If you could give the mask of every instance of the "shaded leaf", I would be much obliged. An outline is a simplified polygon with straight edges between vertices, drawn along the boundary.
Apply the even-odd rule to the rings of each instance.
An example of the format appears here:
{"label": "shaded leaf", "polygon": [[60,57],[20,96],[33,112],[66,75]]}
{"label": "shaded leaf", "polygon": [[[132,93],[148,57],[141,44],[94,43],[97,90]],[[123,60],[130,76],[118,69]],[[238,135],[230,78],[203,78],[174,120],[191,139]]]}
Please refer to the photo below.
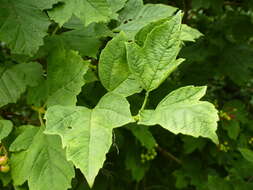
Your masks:
{"label": "shaded leaf", "polygon": [[11,53],[32,55],[38,50],[39,46],[43,44],[43,39],[47,34],[47,30],[50,23],[48,18],[46,14],[38,8],[47,8],[52,5],[49,5],[55,1],[50,1],[51,3],[46,3],[41,0],[36,2],[31,0],[27,1],[21,0],[2,0],[0,4],[0,40],[5,42],[12,51]]}
{"label": "shaded leaf", "polygon": [[13,126],[12,122],[8,120],[0,120],[0,143],[1,141],[1,140],[8,136],[12,130]]}
{"label": "shaded leaf", "polygon": [[25,63],[19,64],[9,67],[0,67],[0,107],[5,105],[9,103],[14,103],[17,101],[21,94],[25,92],[27,86],[35,86],[41,78],[42,74],[42,69],[41,65],[35,62],[31,62],[29,63]]}
{"label": "shaded leaf", "polygon": [[27,142],[23,145],[19,138],[24,139],[29,135],[25,132],[19,137],[17,139],[20,143],[19,142],[20,147],[19,148],[16,142],[15,150],[20,150],[26,147],[26,150],[19,152],[12,153],[11,161],[12,171],[12,177],[16,186],[21,185],[27,180],[28,184],[30,190],[40,190],[49,189],[62,190],[66,190],[71,187],[71,180],[74,176],[74,169],[72,165],[66,160],[65,156],[65,152],[62,148],[59,136],[55,136],[47,135],[43,134],[44,126],[39,129],[33,129],[38,132],[33,136],[31,143],[27,147]]}

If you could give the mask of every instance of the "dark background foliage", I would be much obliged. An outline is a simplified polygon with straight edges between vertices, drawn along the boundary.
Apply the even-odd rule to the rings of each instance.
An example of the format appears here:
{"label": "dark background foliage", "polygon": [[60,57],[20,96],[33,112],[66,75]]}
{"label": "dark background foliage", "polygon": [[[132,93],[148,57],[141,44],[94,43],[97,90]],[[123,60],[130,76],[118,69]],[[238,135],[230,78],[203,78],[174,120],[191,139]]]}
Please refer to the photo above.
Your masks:
{"label": "dark background foliage", "polygon": [[[218,133],[220,144],[216,145],[207,139],[173,134],[157,126],[149,128],[155,139],[148,138],[152,134],[147,134],[147,138],[140,137],[127,126],[114,130],[114,141],[103,168],[96,179],[93,190],[172,190],[176,189],[189,190],[253,190],[253,163],[247,161],[238,150],[241,147],[253,149],[253,0],[146,0],[145,3],[159,3],[171,5],[179,8],[184,11],[183,22],[199,30],[204,35],[194,43],[186,41],[179,56],[187,59],[158,89],[151,93],[147,107],[154,108],[161,99],[172,90],[185,85],[208,85],[208,90],[205,99],[213,103],[219,111],[220,120],[218,126]],[[0,110],[1,116],[19,124],[38,124],[37,116],[32,113],[25,103],[25,94],[16,105],[9,105]],[[78,104],[93,107],[106,92],[99,81],[89,76],[89,79],[95,81],[86,84],[78,98]],[[78,169],[73,183],[73,190],[89,190],[84,177]],[[144,98],[143,94],[130,96],[128,100],[135,106],[131,107],[133,113],[139,109]],[[147,150],[142,143],[153,143],[154,139],[158,145],[155,149]],[[8,59],[8,50],[1,47],[0,59]],[[103,38],[103,47],[110,38]],[[43,65],[45,61],[38,56],[38,60]],[[17,60],[27,59],[25,57],[17,56]],[[1,180],[5,181],[6,176],[1,174]],[[9,187],[0,187],[2,189],[13,189]],[[94,66],[98,61],[93,58]]]}

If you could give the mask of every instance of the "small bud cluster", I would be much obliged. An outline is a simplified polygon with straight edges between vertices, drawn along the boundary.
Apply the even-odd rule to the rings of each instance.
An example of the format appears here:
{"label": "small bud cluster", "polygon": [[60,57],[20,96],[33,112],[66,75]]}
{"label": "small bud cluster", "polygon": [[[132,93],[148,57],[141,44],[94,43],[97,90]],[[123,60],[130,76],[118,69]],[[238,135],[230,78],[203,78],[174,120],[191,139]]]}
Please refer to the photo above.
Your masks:
{"label": "small bud cluster", "polygon": [[220,110],[219,114],[220,118],[230,121],[231,119],[230,115],[227,113],[221,110]]}
{"label": "small bud cluster", "polygon": [[236,110],[238,109],[234,108],[232,109],[228,112],[226,112],[222,110],[219,111],[219,115],[221,119],[228,120],[229,121],[235,118],[234,112],[238,111]]}
{"label": "small bud cluster", "polygon": [[229,145],[228,147],[228,143],[226,140],[222,145],[222,143],[218,145],[219,150],[224,152],[228,152],[230,149]]}
{"label": "small bud cluster", "polygon": [[248,142],[249,144],[253,145],[253,137],[251,137]]}
{"label": "small bud cluster", "polygon": [[149,150],[145,153],[142,153],[141,156],[141,162],[144,163],[152,160],[157,156],[157,152],[156,152],[155,148]]}

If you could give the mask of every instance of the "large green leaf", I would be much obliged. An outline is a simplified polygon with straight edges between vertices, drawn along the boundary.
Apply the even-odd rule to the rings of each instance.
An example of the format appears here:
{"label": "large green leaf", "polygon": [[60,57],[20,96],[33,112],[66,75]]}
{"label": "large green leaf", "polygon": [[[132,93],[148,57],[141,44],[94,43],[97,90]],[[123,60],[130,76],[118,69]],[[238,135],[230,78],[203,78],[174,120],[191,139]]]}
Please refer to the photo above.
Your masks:
{"label": "large green leaf", "polygon": [[127,42],[127,38],[124,33],[120,33],[120,34],[113,38],[106,46],[103,50],[100,57],[99,68],[99,75],[101,82],[105,88],[109,91],[113,91],[116,93],[128,96],[141,90],[139,82],[133,79],[129,70],[126,57],[126,53],[125,42]]}
{"label": "large green leaf", "polygon": [[24,63],[15,65],[10,67],[6,67],[0,66],[0,107],[5,105],[9,103],[15,103],[23,92],[25,92],[27,86],[35,86],[41,77],[42,75],[42,69],[41,65],[35,62],[31,62],[29,63]]}
{"label": "large green leaf", "polygon": [[[26,148],[26,150],[19,152],[12,153],[11,161],[12,171],[12,177],[14,181],[14,185],[22,185],[27,179],[30,190],[42,190],[47,189],[62,190],[66,190],[71,187],[71,180],[74,176],[74,170],[73,165],[66,160],[65,152],[62,148],[60,138],[56,136],[47,135],[43,134],[44,127],[38,128],[34,127],[32,130],[34,135],[32,139],[30,135],[32,131],[21,133],[16,140],[19,141],[20,148],[18,148],[18,144],[15,145],[15,150]],[[29,145],[26,140],[24,146],[20,140],[21,139],[29,139],[30,143]]]}
{"label": "large green leaf", "polygon": [[151,91],[158,87],[169,75],[182,61],[182,59],[176,60],[177,55],[180,49],[181,42],[180,38],[181,26],[181,12],[159,25],[153,28],[150,33],[148,33],[141,31],[145,37],[138,37],[145,40],[142,47],[134,42],[127,43],[127,57],[130,70],[136,77],[140,81],[143,88],[148,91]]}
{"label": "large green leaf", "polygon": [[96,176],[102,166],[112,142],[112,132],[113,128],[121,126],[133,121],[130,111],[128,102],[122,96],[109,93],[102,98],[94,109],[89,109],[85,107],[74,106],[70,107],[58,106],[53,106],[48,109],[46,113],[46,125],[47,127],[45,133],[50,134],[57,134],[61,136],[63,145],[67,151],[67,158],[73,162],[76,167],[81,169],[87,180],[89,185],[92,186]]}
{"label": "large green leaf", "polygon": [[88,68],[88,62],[83,60],[76,51],[66,50],[62,48],[58,48],[49,55],[48,60],[47,77],[48,99],[48,106],[57,105],[75,105],[77,100],[76,97],[81,91],[81,87],[84,85],[84,81],[83,76],[87,72]]}
{"label": "large green leaf", "polygon": [[12,130],[13,126],[12,122],[8,120],[2,120],[1,118],[0,123],[0,143],[1,141],[1,140],[9,135]]}
{"label": "large green leaf", "polygon": [[150,125],[154,125],[158,124],[170,131],[176,134],[180,133],[196,137],[200,136],[210,138],[213,142],[218,143],[218,139],[216,133],[218,117],[217,111],[214,106],[210,103],[205,101],[198,100],[203,97],[206,91],[206,87],[202,87],[186,86],[178,89],[172,92],[163,99],[158,105],[155,110],[144,110],[141,114],[140,120],[139,124]]}
{"label": "large green leaf", "polygon": [[38,49],[39,46],[43,44],[43,37],[47,35],[47,30],[50,23],[48,18],[46,14],[41,11],[41,8],[47,8],[51,6],[50,3],[54,3],[54,1],[49,1],[43,2],[43,0],[38,1],[34,1],[28,0],[30,1],[20,0],[2,0],[0,4],[0,40],[5,42],[11,49],[13,53],[22,54],[26,54],[30,55],[35,53]]}
{"label": "large green leaf", "polygon": [[50,17],[61,25],[62,25],[66,22],[74,15],[81,19],[86,26],[93,22],[108,22],[111,18],[116,18],[116,14],[112,12],[108,3],[106,0],[62,0],[63,4],[54,8],[54,9],[48,12]]}
{"label": "large green leaf", "polygon": [[167,18],[173,15],[173,14],[177,9],[177,8],[166,5],[160,4],[149,4],[143,5],[143,4],[142,0],[129,0],[124,8],[120,13],[120,15],[121,25],[114,30],[119,31],[123,30],[126,33],[129,38],[133,38],[138,31],[143,27],[152,22],[154,22],[164,18]]}

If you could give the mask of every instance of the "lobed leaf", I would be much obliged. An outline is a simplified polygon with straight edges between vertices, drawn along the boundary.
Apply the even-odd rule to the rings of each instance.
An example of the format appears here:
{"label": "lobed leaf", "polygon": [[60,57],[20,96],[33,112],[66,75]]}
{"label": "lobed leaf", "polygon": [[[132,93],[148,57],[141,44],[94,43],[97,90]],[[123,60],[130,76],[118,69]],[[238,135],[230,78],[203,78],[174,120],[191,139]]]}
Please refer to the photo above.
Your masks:
{"label": "lobed leaf", "polygon": [[43,134],[44,128],[45,127],[37,128],[34,127],[33,131],[34,135],[32,140],[30,139],[31,143],[28,145],[26,141],[22,143],[20,139],[30,138],[30,133],[31,132],[24,132],[21,136],[16,139],[19,143],[20,147],[19,149],[17,142],[14,140],[15,145],[12,145],[15,147],[14,150],[21,150],[25,147],[27,149],[20,152],[16,152],[12,153],[11,161],[12,171],[12,177],[16,186],[21,185],[27,180],[28,184],[30,190],[40,190],[49,189],[62,190],[66,190],[71,187],[71,180],[74,176],[74,170],[73,165],[66,160],[65,153],[61,146],[61,142],[59,137],[55,136],[47,135]]}
{"label": "lobed leaf", "polygon": [[81,87],[84,85],[84,81],[83,76],[87,72],[88,68],[88,61],[83,61],[83,59],[79,56],[77,52],[63,49],[64,48],[59,48],[54,51],[50,54],[48,58],[47,79],[48,98],[47,102],[48,106],[57,105],[75,105],[77,100],[76,97],[81,91]]}
{"label": "lobed leaf", "polygon": [[51,1],[47,0],[47,2],[43,2],[42,0],[36,2],[31,0],[27,1],[21,0],[2,0],[0,4],[0,40],[6,43],[8,47],[12,50],[12,53],[18,54],[22,54],[33,55],[38,50],[39,46],[43,44],[43,39],[47,34],[47,30],[50,22],[47,16],[41,9],[50,7],[55,1]]}
{"label": "lobed leaf", "polygon": [[94,109],[89,109],[85,107],[75,106],[70,106],[66,107],[62,106],[53,106],[48,109],[46,113],[46,134],[56,134],[61,136],[63,146],[66,147],[67,155],[67,159],[73,162],[75,166],[81,170],[90,186],[92,186],[96,177],[106,158],[106,154],[111,146],[112,140],[112,132],[113,128],[121,126],[133,121],[129,108],[129,104],[126,99],[119,95],[108,93],[102,98]]}
{"label": "lobed leaf", "polygon": [[186,135],[190,135],[194,137],[198,137],[200,136],[210,138],[214,143],[218,144],[218,138],[215,132],[217,128],[217,122],[219,118],[217,112],[215,108],[211,103],[204,101],[198,100],[205,95],[206,87],[201,87],[187,86],[178,89],[172,92],[163,99],[158,105],[155,110],[144,110],[141,114],[139,124],[148,125],[154,125],[158,124],[175,134],[181,133]]}
{"label": "lobed leaf", "polygon": [[88,26],[90,23],[95,22],[108,22],[111,18],[116,18],[116,14],[112,12],[108,3],[107,0],[62,0],[63,4],[56,7],[52,10],[48,11],[49,16],[58,23],[59,23],[61,27],[65,22],[66,22],[74,15],[81,19],[85,26]]}
{"label": "lobed leaf", "polygon": [[15,103],[18,99],[22,93],[24,93],[28,85],[29,86],[35,86],[41,78],[42,74],[42,69],[41,65],[35,62],[32,62],[28,63],[23,63],[19,64],[9,67],[0,67],[0,107],[5,105],[9,103]]}

